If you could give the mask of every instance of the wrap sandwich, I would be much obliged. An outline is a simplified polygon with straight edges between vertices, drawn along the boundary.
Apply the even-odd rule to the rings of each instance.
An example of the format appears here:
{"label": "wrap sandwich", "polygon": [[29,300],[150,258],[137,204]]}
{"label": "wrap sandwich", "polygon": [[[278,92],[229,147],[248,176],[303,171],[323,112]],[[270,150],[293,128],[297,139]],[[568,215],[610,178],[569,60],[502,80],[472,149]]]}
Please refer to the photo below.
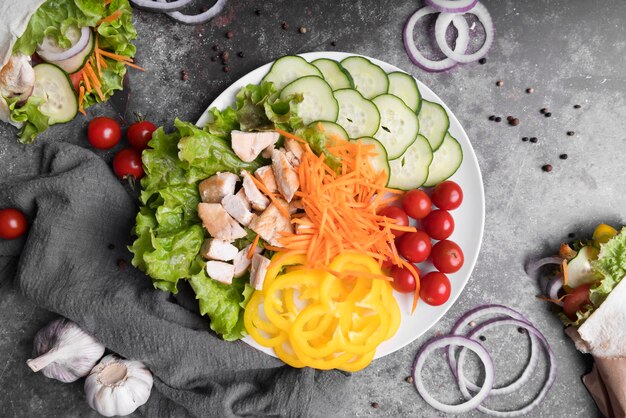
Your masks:
{"label": "wrap sandwich", "polygon": [[19,140],[24,143],[32,142],[36,136],[51,125],[70,121],[80,112],[93,104],[105,101],[117,90],[121,90],[124,76],[128,66],[140,68],[132,63],[136,48],[131,42],[137,35],[131,20],[131,10],[128,0],[0,0],[0,121],[10,123],[19,128]]}

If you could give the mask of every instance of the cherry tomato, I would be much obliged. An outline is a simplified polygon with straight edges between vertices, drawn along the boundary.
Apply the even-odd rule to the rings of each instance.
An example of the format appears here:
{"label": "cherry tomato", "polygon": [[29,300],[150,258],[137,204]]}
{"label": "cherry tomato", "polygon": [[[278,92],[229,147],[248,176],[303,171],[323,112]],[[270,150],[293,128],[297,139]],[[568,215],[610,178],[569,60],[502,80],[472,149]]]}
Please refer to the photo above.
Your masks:
{"label": "cherry tomato", "polygon": [[81,80],[82,82],[83,76],[82,70],[73,74],[70,74],[69,77],[75,91],[78,92],[79,90],[79,84]]}
{"label": "cherry tomato", "polygon": [[121,138],[121,130],[117,121],[111,118],[105,117],[97,117],[90,122],[88,128],[88,140],[93,147],[99,149],[109,149],[117,145]]}
{"label": "cherry tomato", "polygon": [[126,133],[129,143],[131,147],[139,151],[145,150],[148,146],[148,142],[152,139],[152,133],[158,128],[149,121],[143,120],[134,123],[129,127]]}
{"label": "cherry tomato", "polygon": [[391,258],[387,257],[382,263],[381,268],[384,270],[389,270],[394,266],[393,262]]}
{"label": "cherry tomato", "polygon": [[576,318],[576,312],[580,310],[585,304],[590,304],[589,293],[590,288],[590,284],[585,284],[579,286],[575,288],[563,298],[563,310],[565,315],[574,321]]}
{"label": "cherry tomato", "polygon": [[121,179],[124,179],[131,176],[137,179],[141,178],[145,174],[142,166],[141,153],[133,148],[127,148],[118,152],[115,156],[113,162],[113,169],[117,177]]}
{"label": "cherry tomato", "polygon": [[456,183],[452,181],[444,181],[435,187],[431,196],[432,201],[434,205],[441,209],[448,210],[453,210],[459,207],[463,200],[463,193],[461,187]]}
{"label": "cherry tomato", "polygon": [[26,232],[27,226],[27,220],[24,214],[19,210],[11,208],[7,208],[0,210],[0,239],[11,240],[20,237]]}
{"label": "cherry tomato", "polygon": [[436,269],[443,273],[455,273],[461,268],[464,262],[464,256],[462,250],[455,242],[448,240],[443,240],[436,243],[432,248],[431,256],[432,262]]}
{"label": "cherry tomato", "polygon": [[397,248],[400,254],[409,261],[415,263],[420,263],[425,261],[429,256],[431,252],[431,239],[423,230],[418,230],[415,232],[410,232],[406,234],[396,242]]}
{"label": "cherry tomato", "polygon": [[[404,210],[402,208],[395,206],[387,206],[380,211],[379,215],[387,217],[393,219],[397,220],[396,225],[404,226],[408,226],[409,222],[408,217]],[[407,232],[405,231],[392,230],[392,232],[396,238],[404,235]]]}
{"label": "cherry tomato", "polygon": [[430,213],[432,209],[432,203],[430,197],[422,190],[415,189],[407,192],[402,199],[402,205],[406,213],[413,219],[422,219]]}
{"label": "cherry tomato", "polygon": [[452,234],[455,225],[454,220],[450,213],[444,210],[434,210],[425,218],[421,221],[424,231],[432,238],[436,240],[445,240]]}
{"label": "cherry tomato", "polygon": [[439,271],[434,271],[426,274],[420,280],[420,298],[429,305],[438,306],[443,304],[448,301],[451,291],[451,285],[447,276]]}
{"label": "cherry tomato", "polygon": [[[390,270],[390,275],[393,279],[392,283],[392,287],[397,291],[401,293],[411,293],[415,291],[416,287],[416,280],[410,270],[404,267],[394,266]],[[418,275],[420,274],[416,266],[416,268]]]}

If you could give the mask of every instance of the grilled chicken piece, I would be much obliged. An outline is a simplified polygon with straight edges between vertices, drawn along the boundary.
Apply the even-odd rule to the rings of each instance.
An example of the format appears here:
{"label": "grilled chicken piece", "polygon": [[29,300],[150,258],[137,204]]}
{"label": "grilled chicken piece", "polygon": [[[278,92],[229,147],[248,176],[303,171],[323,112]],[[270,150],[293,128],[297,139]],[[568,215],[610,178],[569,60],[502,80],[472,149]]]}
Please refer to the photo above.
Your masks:
{"label": "grilled chicken piece", "polygon": [[250,202],[245,193],[245,191],[242,186],[242,188],[234,195],[240,198],[242,202],[244,202],[245,205],[247,210],[251,210],[251,206]]}
{"label": "grilled chicken piece", "polygon": [[220,203],[225,196],[230,194],[234,194],[236,184],[239,180],[239,178],[236,174],[227,172],[222,173],[218,173],[203,181],[199,185],[199,191],[202,202],[209,203]]}
{"label": "grilled chicken piece", "polygon": [[266,148],[261,152],[261,156],[266,159],[271,159],[271,157],[272,153],[275,148],[275,147],[274,143]]}
{"label": "grilled chicken piece", "polygon": [[294,159],[294,163],[290,161],[294,167],[299,166],[301,160],[304,153],[304,149],[299,142],[295,140],[290,138],[286,138],[284,144],[286,150],[293,155]]}
{"label": "grilled chicken piece", "polygon": [[234,218],[239,223],[244,226],[248,226],[252,220],[254,215],[249,209],[249,204],[246,198],[239,195],[235,195],[231,194],[226,196],[222,200],[222,205],[228,214]]}
{"label": "grilled chicken piece", "polygon": [[248,199],[253,209],[261,211],[266,209],[269,203],[269,199],[264,195],[261,192],[257,187],[251,178],[251,174],[244,170],[242,170],[241,175],[243,179],[243,188]]}
{"label": "grilled chicken piece", "polygon": [[246,231],[229,215],[221,204],[217,203],[198,203],[198,215],[202,221],[203,225],[212,237],[226,241],[231,242],[236,239],[246,237]]}
{"label": "grilled chicken piece", "polygon": [[[252,243],[237,253],[233,261],[234,267],[234,277],[237,278],[242,276],[249,268],[251,264],[251,260],[247,257],[250,250]],[[254,251],[255,254],[260,254],[263,250],[261,247],[257,246]]]}
{"label": "grilled chicken piece", "polygon": [[[282,236],[279,232],[293,233],[293,229],[289,218],[284,216],[272,202],[265,211],[250,223],[249,228],[259,235],[264,240],[274,246],[280,246],[280,242],[277,240]],[[286,210],[288,206],[286,202],[281,202],[284,206]]]}
{"label": "grilled chicken piece", "polygon": [[293,215],[294,214],[299,210],[304,210],[304,205],[303,207],[302,199],[293,199],[289,204],[289,213]]}
{"label": "grilled chicken piece", "polygon": [[0,96],[10,98],[22,95],[30,95],[35,83],[35,75],[34,70],[31,65],[31,61],[30,56],[19,54],[11,56],[7,63],[0,71]]}
{"label": "grilled chicken piece", "polygon": [[232,264],[221,261],[212,261],[214,260],[206,262],[206,271],[208,276],[214,280],[226,284],[232,284],[232,280],[234,276],[234,267]]}
{"label": "grilled chicken piece", "polygon": [[226,241],[214,238],[205,239],[201,248],[200,254],[206,259],[213,260],[226,261],[230,261],[234,259],[238,252],[238,248]]}
{"label": "grilled chicken piece", "polygon": [[252,258],[250,273],[250,282],[253,288],[257,290],[262,290],[264,281],[268,268],[270,264],[270,260],[263,256],[258,254],[254,254]]}
{"label": "grilled chicken piece", "polygon": [[264,184],[271,193],[275,193],[278,191],[277,186],[276,180],[273,171],[272,166],[268,165],[260,168],[256,170],[254,174],[256,178]]}
{"label": "grilled chicken piece", "polygon": [[299,177],[297,171],[289,162],[285,153],[275,149],[272,153],[272,166],[276,180],[278,189],[285,199],[289,202],[292,200],[295,193],[300,188]]}
{"label": "grilled chicken piece", "polygon": [[279,134],[273,131],[253,132],[246,132],[235,130],[231,131],[231,145],[236,155],[244,162],[250,162],[257,158],[264,149],[276,143],[279,138]]}

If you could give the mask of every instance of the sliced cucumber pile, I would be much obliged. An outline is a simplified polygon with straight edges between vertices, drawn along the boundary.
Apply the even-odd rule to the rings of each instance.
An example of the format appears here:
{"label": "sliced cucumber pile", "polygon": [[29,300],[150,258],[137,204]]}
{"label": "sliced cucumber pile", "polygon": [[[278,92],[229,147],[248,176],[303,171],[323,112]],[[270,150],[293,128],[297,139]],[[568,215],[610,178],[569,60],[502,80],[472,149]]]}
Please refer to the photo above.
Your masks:
{"label": "sliced cucumber pile", "polygon": [[389,187],[407,190],[423,186],[433,187],[454,175],[462,163],[463,153],[461,145],[448,131],[450,123],[446,110],[439,104],[423,99],[415,79],[411,75],[401,72],[386,73],[381,67],[360,56],[351,56],[340,62],[330,59],[322,58],[309,62],[298,56],[286,56],[277,60],[263,79],[274,83],[282,98],[294,94],[302,94],[304,100],[298,104],[297,113],[308,126],[322,129],[328,137],[335,137],[374,145],[377,156],[370,159],[372,166],[387,173]]}
{"label": "sliced cucumber pile", "polygon": [[382,143],[386,149],[390,159],[394,159],[400,157],[415,140],[419,131],[419,124],[418,119],[414,112],[399,98],[390,94],[384,94],[374,98],[372,101],[376,106],[380,113],[380,125],[374,137]]}
{"label": "sliced cucumber pile", "polygon": [[308,124],[313,121],[320,120],[324,120],[333,121],[337,120],[339,107],[332,90],[328,83],[321,78],[313,75],[299,78],[289,84],[281,91],[280,95],[281,99],[294,94],[302,94],[303,98],[302,102],[298,103],[297,113],[302,119],[303,123]]}
{"label": "sliced cucumber pile", "polygon": [[76,95],[69,78],[65,72],[55,65],[44,63],[34,66],[35,80],[32,96],[41,98],[45,101],[39,106],[40,111],[49,117],[49,125],[68,122],[73,119],[76,115],[78,111],[78,101]]}
{"label": "sliced cucumber pile", "polygon": [[348,71],[338,62],[330,59],[321,58],[311,62],[312,64],[317,67],[322,74],[324,79],[326,80],[333,90],[336,90],[346,88],[354,88],[354,85],[352,77]]}

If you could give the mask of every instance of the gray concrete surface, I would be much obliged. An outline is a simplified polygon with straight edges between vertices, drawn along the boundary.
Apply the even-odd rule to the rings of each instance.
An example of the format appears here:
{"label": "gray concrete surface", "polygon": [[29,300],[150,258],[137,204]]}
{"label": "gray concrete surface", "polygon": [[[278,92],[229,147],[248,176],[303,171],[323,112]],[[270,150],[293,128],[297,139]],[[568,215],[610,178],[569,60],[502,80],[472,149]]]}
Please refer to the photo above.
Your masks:
{"label": "gray concrete surface", "polygon": [[[459,315],[482,303],[502,303],[523,311],[545,334],[558,360],[558,379],[546,398],[529,416],[555,417],[598,416],[598,411],[579,379],[590,364],[563,335],[562,326],[544,303],[536,299],[537,289],[524,275],[523,265],[526,259],[549,253],[573,231],[578,237],[588,236],[598,222],[623,225],[626,205],[625,183],[626,155],[626,79],[624,74],[626,3],[618,0],[591,3],[583,0],[484,1],[496,24],[496,41],[485,65],[472,64],[441,74],[428,74],[413,66],[402,49],[401,30],[406,17],[417,8],[418,2],[342,1],[284,1],[260,2],[231,0],[220,17],[201,27],[178,25],[165,17],[137,11],[134,17],[139,35],[137,60],[147,71],[130,73],[133,92],[131,110],[148,115],[157,124],[171,125],[174,117],[195,121],[211,101],[228,85],[254,68],[283,55],[309,51],[336,50],[367,54],[401,67],[427,84],[448,104],[464,126],[475,148],[484,178],[486,198],[486,226],[481,255],[466,290],[448,314],[428,334],[398,352],[373,363],[368,369],[354,376],[360,400],[337,412],[346,416],[442,416],[422,401],[411,385],[404,381],[418,347],[437,332],[446,332]],[[53,316],[25,300],[10,283],[0,283],[0,415],[9,417],[44,416],[53,417],[96,416],[85,404],[81,383],[66,385],[31,373],[26,366],[34,333]],[[494,351],[499,383],[520,370],[527,356],[527,340],[514,332],[491,335],[487,342]],[[48,130],[38,141],[67,141],[86,146],[85,129],[90,116],[115,114],[108,104],[89,109],[88,118],[78,117],[71,123]],[[444,400],[457,401],[459,396],[440,357],[427,367],[428,386]],[[545,372],[541,367],[525,389],[493,402],[494,406],[520,406],[534,395]],[[14,140],[15,130],[0,125],[0,164],[10,164],[23,147]],[[210,60],[214,43],[231,51],[230,73],[223,72],[221,64]],[[488,121],[490,114],[519,116],[521,123],[517,128]],[[549,107],[553,116],[547,119],[538,113],[541,107]],[[537,144],[520,141],[523,136],[538,136]],[[555,167],[551,173],[542,172],[541,166],[549,163]],[[181,81],[180,70],[187,70],[190,80]],[[116,150],[99,153],[109,161]],[[307,34],[296,33],[298,26],[307,26]],[[289,31],[281,30],[282,21],[290,23]],[[235,36],[228,41],[224,35],[231,29]],[[505,80],[503,88],[494,86],[498,79]],[[525,94],[527,86],[535,88],[534,94]],[[568,153],[568,160],[558,159],[561,153]],[[576,136],[565,136],[570,129]],[[243,50],[245,58],[235,55]]]}

